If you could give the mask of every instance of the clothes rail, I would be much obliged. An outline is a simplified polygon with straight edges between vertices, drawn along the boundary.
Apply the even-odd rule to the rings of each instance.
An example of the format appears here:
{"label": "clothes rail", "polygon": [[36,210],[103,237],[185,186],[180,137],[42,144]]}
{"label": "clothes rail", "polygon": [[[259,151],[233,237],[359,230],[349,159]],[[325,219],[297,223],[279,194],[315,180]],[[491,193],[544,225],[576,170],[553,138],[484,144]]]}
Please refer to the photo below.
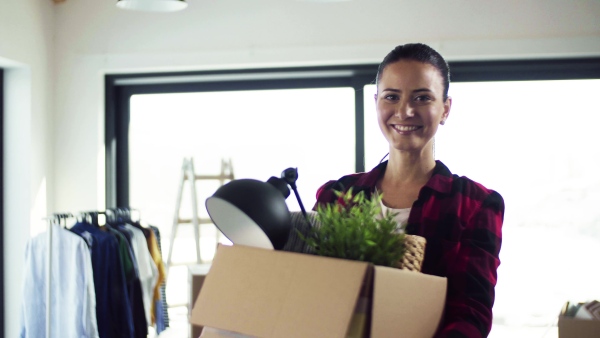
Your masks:
{"label": "clothes rail", "polygon": [[[90,333],[105,338],[110,338],[117,330],[122,336],[145,337],[152,333],[149,329],[153,326],[158,335],[169,327],[168,306],[165,295],[165,284],[166,276],[161,252],[159,227],[144,223],[140,210],[125,207],[97,210],[50,214],[42,218],[47,224],[47,231],[32,238],[28,243],[25,262],[29,268],[24,290],[32,297],[24,299],[22,311],[27,318],[21,325],[22,331],[39,338],[52,338],[65,336],[65,332]],[[62,304],[80,293],[62,290],[62,282],[78,280],[84,293],[77,299],[81,302],[67,302],[71,307]],[[74,325],[62,316],[65,309],[76,309],[81,325]],[[92,282],[105,276],[118,276],[105,279],[105,283],[113,283],[110,292]],[[119,320],[113,321],[105,310],[112,306],[119,306]],[[92,310],[93,303],[86,301],[87,297],[94,297],[96,308]],[[39,316],[39,309],[46,310],[45,319]],[[69,262],[69,266],[62,264],[65,259]],[[36,298],[32,289],[39,294]],[[96,260],[90,259],[95,254]]]}

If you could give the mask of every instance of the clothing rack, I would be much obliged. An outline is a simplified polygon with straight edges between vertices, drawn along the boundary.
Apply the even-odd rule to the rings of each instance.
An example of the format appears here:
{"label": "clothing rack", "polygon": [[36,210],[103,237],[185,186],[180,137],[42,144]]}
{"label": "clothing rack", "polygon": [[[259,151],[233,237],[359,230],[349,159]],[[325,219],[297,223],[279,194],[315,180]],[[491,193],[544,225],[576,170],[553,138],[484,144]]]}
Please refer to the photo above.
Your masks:
{"label": "clothing rack", "polygon": [[[55,213],[48,217],[42,219],[48,221],[47,239],[48,247],[46,284],[46,338],[51,338],[51,308],[52,266],[52,258],[53,254],[52,249],[53,244],[52,235],[53,230],[52,225],[55,224],[66,227],[67,219],[74,218],[80,218],[91,217],[91,223],[98,225],[98,215],[106,215],[106,211],[86,211],[84,212],[80,212],[77,217],[71,213]],[[115,209],[107,209],[108,213],[124,215],[130,208],[117,208]]]}
{"label": "clothing rack", "polygon": [[[75,219],[75,225],[79,223],[85,223],[99,227],[115,223],[124,223],[137,224],[141,227],[141,214],[139,210],[127,207],[121,207],[119,208],[108,208],[105,210],[96,210],[71,213],[55,213],[42,218],[47,224],[47,231],[46,238],[40,237],[37,242],[41,244],[45,241],[47,246],[46,253],[47,256],[42,258],[42,263],[45,258],[46,273],[40,276],[40,282],[45,282],[44,288],[46,292],[46,296],[39,300],[45,299],[45,303],[46,313],[45,317],[46,321],[44,326],[39,327],[40,330],[45,330],[45,334],[38,336],[49,338],[54,337],[59,333],[53,325],[57,320],[56,314],[52,313],[57,311],[53,304],[58,300],[54,290],[57,287],[55,278],[57,266],[56,258],[63,252],[60,246],[54,247],[59,239],[56,226],[66,230],[71,230],[71,225],[68,219]],[[156,324],[157,334],[169,327],[168,313],[166,313],[167,306],[165,296],[165,286],[156,283],[154,293],[158,287],[162,299],[162,303],[160,307],[153,304],[151,299],[150,307],[147,307],[148,303],[144,303],[144,312],[136,312],[151,316],[145,312],[152,308],[152,316],[157,316],[161,316],[160,325],[157,319],[155,324],[153,317],[151,322],[148,316],[144,322],[149,326]],[[158,249],[160,254],[160,236],[157,231]],[[91,251],[90,243],[86,237],[77,234],[83,237]],[[164,272],[161,272],[161,278],[163,284],[164,282]],[[153,226],[148,226],[148,229],[152,228],[159,229]]]}

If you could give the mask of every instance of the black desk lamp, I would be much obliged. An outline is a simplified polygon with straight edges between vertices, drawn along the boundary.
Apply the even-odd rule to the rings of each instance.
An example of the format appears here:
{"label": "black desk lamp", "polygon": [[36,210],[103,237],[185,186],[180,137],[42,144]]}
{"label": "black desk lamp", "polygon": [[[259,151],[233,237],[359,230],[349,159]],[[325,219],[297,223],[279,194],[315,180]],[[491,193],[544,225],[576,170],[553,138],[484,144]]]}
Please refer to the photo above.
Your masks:
{"label": "black desk lamp", "polygon": [[281,178],[271,177],[265,182],[253,179],[239,179],[231,181],[221,187],[210,197],[206,201],[206,207],[210,217],[216,226],[232,243],[270,249],[281,250],[284,246],[291,230],[291,216],[285,200],[290,195],[289,185],[294,192],[304,216],[306,217],[306,212],[302,203],[295,183],[298,177],[297,168],[288,168],[282,172]]}

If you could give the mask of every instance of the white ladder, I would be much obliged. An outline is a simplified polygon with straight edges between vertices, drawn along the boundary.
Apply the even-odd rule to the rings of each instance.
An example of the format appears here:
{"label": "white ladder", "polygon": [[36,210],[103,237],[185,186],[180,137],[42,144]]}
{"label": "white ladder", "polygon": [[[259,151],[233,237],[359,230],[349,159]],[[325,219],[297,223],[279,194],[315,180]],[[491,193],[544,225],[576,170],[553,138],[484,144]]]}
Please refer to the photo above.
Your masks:
{"label": "white ladder", "polygon": [[[177,196],[175,212],[170,239],[169,251],[165,265],[167,277],[168,276],[169,268],[174,265],[172,261],[173,244],[177,235],[178,226],[181,224],[192,224],[194,231],[196,255],[196,264],[203,264],[200,252],[200,224],[214,224],[210,218],[199,218],[198,207],[197,202],[196,181],[203,180],[217,180],[220,186],[224,185],[225,183],[234,179],[233,169],[231,159],[227,160],[221,159],[221,170],[219,175],[196,175],[195,172],[193,158],[189,158],[184,158],[182,166],[180,183]],[[192,205],[192,218],[180,218],[180,212],[185,182],[189,182]],[[216,243],[219,242],[220,233],[217,229]],[[187,266],[190,263],[182,263]]]}

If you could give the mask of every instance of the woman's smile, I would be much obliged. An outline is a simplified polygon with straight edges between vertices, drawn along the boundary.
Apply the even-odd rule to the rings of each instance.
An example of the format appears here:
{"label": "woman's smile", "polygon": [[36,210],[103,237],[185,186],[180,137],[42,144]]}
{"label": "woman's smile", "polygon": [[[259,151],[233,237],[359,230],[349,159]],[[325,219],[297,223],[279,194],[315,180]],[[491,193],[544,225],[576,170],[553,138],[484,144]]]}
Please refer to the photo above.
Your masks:
{"label": "woman's smile", "polygon": [[420,129],[422,129],[422,126],[412,125],[407,125],[395,124],[391,126],[394,130],[400,134],[404,135],[405,134],[409,134]]}

